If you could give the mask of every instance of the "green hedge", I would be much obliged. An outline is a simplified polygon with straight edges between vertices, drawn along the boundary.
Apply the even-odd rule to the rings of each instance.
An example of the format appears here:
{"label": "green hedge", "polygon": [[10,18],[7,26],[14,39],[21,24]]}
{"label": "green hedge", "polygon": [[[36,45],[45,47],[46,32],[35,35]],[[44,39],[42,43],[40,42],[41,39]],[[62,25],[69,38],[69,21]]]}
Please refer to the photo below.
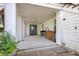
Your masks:
{"label": "green hedge", "polygon": [[3,32],[4,30],[4,28],[0,28],[0,32]]}
{"label": "green hedge", "polygon": [[16,44],[14,40],[15,39],[11,34],[6,32],[5,34],[3,33],[0,34],[0,56],[6,56],[11,54],[9,53],[12,53],[16,48]]}

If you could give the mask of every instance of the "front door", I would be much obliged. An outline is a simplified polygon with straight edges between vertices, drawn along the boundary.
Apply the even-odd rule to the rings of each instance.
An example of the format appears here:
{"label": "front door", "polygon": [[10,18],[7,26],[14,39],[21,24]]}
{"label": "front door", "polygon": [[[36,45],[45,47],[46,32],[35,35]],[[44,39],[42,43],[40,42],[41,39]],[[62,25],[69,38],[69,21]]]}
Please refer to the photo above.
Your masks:
{"label": "front door", "polygon": [[37,35],[37,25],[30,25],[30,35]]}

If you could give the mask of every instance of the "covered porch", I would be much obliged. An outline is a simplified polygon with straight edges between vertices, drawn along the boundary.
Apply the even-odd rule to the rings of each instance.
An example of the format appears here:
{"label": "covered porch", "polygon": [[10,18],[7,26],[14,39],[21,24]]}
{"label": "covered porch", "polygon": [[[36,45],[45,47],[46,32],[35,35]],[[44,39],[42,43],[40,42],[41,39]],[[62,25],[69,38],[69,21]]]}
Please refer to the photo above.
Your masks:
{"label": "covered porch", "polygon": [[[57,15],[56,15],[58,11],[57,9],[46,7],[36,5],[28,3],[24,3],[22,4],[18,3],[16,4],[17,16],[17,25],[16,23],[17,29],[16,27],[17,31],[17,33],[18,43],[19,41],[18,46],[18,50],[34,50],[45,49],[49,49],[53,47],[59,45],[57,44],[58,43],[53,41],[55,40],[56,42],[56,22]],[[47,32],[51,32],[52,34],[52,31],[55,35],[50,34],[48,35],[49,34],[46,35]],[[43,35],[42,36],[41,31],[45,31],[45,34]],[[47,39],[47,36],[51,36],[52,37],[50,41],[48,37]]]}

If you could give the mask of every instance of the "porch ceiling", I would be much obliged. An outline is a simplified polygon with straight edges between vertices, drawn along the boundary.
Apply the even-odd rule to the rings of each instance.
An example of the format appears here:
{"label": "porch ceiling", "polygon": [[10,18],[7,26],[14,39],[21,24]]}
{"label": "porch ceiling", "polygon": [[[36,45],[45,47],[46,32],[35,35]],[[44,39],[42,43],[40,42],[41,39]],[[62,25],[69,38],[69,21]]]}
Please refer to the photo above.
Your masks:
{"label": "porch ceiling", "polygon": [[26,22],[40,23],[49,19],[55,16],[57,11],[56,9],[48,8],[49,7],[44,7],[32,4],[26,3],[17,3],[17,15],[19,16],[23,16],[23,19],[27,21]]}

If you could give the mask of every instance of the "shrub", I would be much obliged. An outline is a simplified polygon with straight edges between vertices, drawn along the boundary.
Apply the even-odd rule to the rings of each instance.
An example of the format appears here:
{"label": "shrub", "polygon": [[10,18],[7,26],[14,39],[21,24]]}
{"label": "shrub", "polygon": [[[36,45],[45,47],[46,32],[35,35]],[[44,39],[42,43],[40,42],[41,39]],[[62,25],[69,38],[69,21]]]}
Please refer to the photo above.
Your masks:
{"label": "shrub", "polygon": [[0,55],[3,55],[1,56],[5,55],[4,56],[9,55],[11,54],[9,53],[12,53],[16,48],[16,44],[14,40],[15,39],[10,33],[4,32],[6,33],[1,33],[0,36]]}
{"label": "shrub", "polygon": [[4,28],[0,28],[0,32],[3,32],[4,30]]}

